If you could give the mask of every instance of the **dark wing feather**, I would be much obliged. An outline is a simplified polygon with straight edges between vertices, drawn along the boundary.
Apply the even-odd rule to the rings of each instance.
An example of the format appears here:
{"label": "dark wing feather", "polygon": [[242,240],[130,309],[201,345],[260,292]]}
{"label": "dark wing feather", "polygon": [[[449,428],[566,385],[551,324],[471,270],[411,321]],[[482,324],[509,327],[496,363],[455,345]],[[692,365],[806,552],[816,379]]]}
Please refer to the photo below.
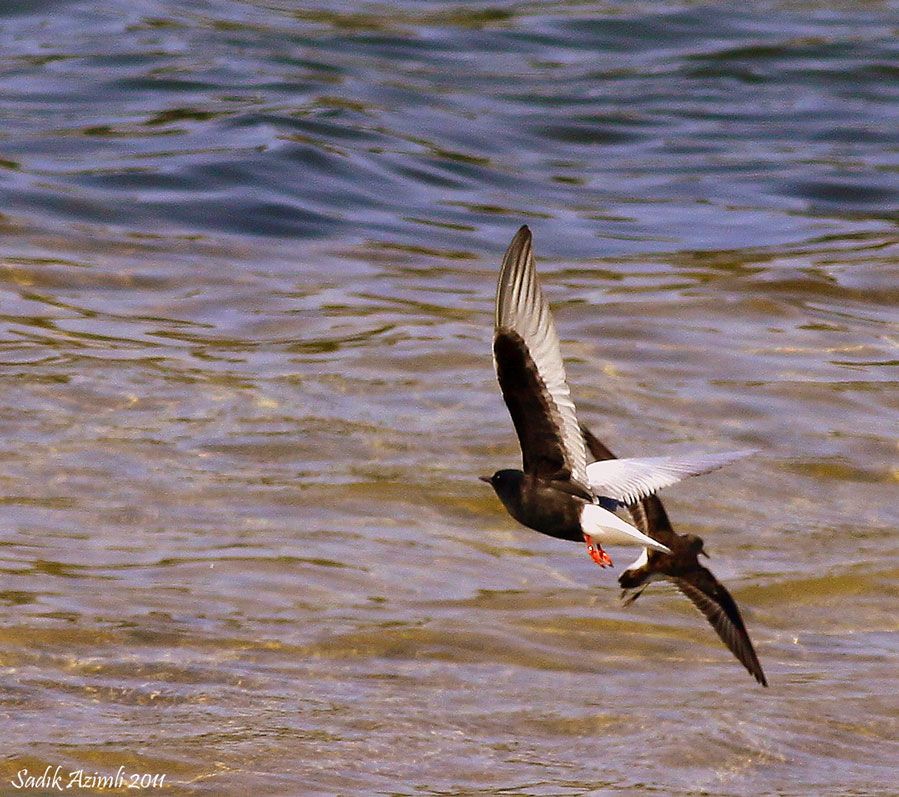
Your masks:
{"label": "dark wing feather", "polygon": [[518,437],[522,453],[523,471],[549,480],[556,479],[564,480],[570,476],[570,468],[567,462],[557,413],[523,339],[514,331],[503,330],[497,333],[494,342],[494,355],[498,381]]}
{"label": "dark wing feather", "polygon": [[495,323],[494,358],[499,384],[513,420],[522,450],[523,470],[527,473],[551,480],[572,481],[581,486],[585,495],[593,495],[587,486],[586,451],[567,383],[556,330],[549,307],[540,289],[533,258],[530,230],[524,225],[512,241],[504,257],[497,286]]}
{"label": "dark wing feather", "polygon": [[708,569],[698,565],[688,576],[672,579],[676,586],[692,601],[708,620],[724,643],[755,679],[763,686],[768,686],[767,681],[750,639],[735,601],[730,594]]}

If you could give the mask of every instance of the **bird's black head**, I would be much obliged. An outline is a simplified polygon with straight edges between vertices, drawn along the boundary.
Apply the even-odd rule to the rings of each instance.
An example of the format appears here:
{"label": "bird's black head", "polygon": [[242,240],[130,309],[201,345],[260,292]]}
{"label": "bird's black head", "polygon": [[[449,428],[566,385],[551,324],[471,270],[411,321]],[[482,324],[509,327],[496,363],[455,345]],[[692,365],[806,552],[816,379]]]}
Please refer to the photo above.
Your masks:
{"label": "bird's black head", "polygon": [[524,473],[519,470],[506,469],[495,472],[491,477],[478,477],[492,486],[499,497],[505,503],[514,496],[517,496],[519,492]]}

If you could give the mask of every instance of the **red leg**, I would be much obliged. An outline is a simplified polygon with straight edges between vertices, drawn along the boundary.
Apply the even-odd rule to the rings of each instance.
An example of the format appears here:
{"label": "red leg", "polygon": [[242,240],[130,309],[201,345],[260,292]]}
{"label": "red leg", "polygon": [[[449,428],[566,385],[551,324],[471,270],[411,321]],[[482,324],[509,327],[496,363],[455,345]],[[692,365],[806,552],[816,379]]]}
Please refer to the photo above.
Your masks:
{"label": "red leg", "polygon": [[604,568],[613,564],[611,557],[604,551],[598,543],[595,543],[591,536],[585,533],[583,535],[587,547],[587,551],[593,561],[599,566]]}

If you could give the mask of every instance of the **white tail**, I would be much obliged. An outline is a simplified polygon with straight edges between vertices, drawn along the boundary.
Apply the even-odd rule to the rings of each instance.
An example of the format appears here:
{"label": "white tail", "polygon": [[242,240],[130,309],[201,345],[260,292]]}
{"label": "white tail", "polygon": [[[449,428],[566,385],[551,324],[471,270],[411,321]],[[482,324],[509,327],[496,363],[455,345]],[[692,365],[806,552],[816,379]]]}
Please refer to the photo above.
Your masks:
{"label": "white tail", "polygon": [[639,530],[616,515],[595,504],[588,504],[583,507],[580,520],[583,532],[594,538],[602,544],[636,545],[648,547],[666,553],[670,553],[670,549],[639,531]]}

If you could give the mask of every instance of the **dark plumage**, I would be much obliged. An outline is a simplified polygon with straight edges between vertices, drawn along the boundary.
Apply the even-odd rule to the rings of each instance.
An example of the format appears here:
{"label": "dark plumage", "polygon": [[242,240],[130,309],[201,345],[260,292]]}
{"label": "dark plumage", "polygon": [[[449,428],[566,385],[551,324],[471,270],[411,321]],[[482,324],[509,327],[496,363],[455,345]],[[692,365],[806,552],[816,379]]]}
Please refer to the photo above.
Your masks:
{"label": "dark plumage", "polygon": [[[493,347],[497,378],[521,445],[523,471],[539,479],[549,481],[570,481],[573,475],[556,412],[542,378],[523,338],[514,330],[500,328],[496,333]],[[579,491],[585,500],[593,498],[585,488]]]}
{"label": "dark plumage", "polygon": [[511,515],[522,524],[549,536],[581,543],[583,535],[580,519],[581,506],[586,502],[537,477],[521,471],[505,469],[498,471],[491,477],[482,477],[484,481],[489,482]]}

